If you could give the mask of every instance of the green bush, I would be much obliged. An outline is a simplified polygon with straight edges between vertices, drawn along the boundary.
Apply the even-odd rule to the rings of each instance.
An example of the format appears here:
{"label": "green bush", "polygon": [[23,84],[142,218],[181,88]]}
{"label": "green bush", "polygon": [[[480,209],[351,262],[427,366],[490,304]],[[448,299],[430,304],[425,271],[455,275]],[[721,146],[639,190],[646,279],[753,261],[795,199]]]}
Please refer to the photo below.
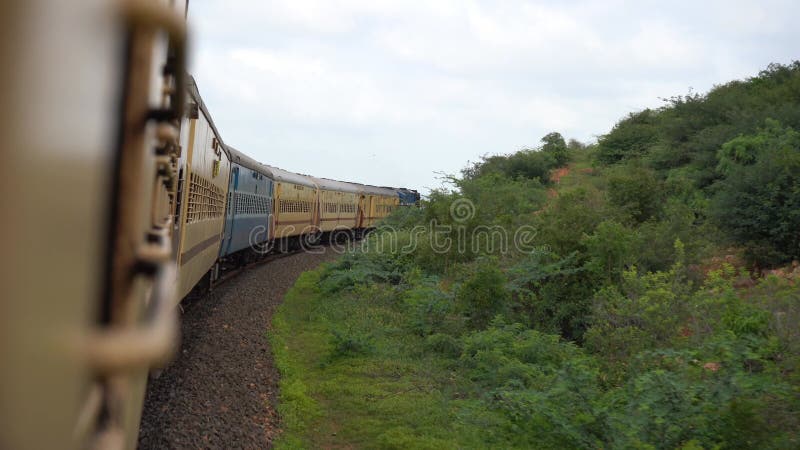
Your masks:
{"label": "green bush", "polygon": [[509,308],[510,294],[506,287],[507,280],[504,274],[497,266],[496,259],[482,259],[476,266],[474,272],[459,288],[456,295],[456,302],[461,311],[467,316],[469,325],[475,329],[484,329],[495,316],[506,312]]}
{"label": "green bush", "polygon": [[462,345],[460,340],[448,334],[437,333],[426,336],[425,345],[426,350],[436,352],[444,356],[452,358],[456,358],[460,356],[462,352]]}
{"label": "green bush", "polygon": [[485,156],[479,161],[462,170],[462,177],[464,181],[474,180],[494,174],[517,180],[537,180],[543,184],[548,184],[550,180],[550,170],[565,165],[569,159],[569,149],[562,135],[556,132],[551,132],[541,139],[542,146],[537,149],[525,149],[509,155],[503,155]]}
{"label": "green bush", "polygon": [[568,162],[569,158],[568,146],[561,134],[556,132],[551,132],[541,139],[542,144],[541,151],[551,155],[553,158],[557,167],[563,166]]}
{"label": "green bush", "polygon": [[509,325],[497,320],[486,330],[466,336],[461,363],[469,372],[471,378],[491,392],[490,406],[504,414],[512,424],[519,445],[541,448],[595,448],[601,444],[602,423],[594,408],[600,393],[597,382],[597,370],[592,360],[573,344],[561,341],[558,336],[543,334],[518,324]]}
{"label": "green bush", "polygon": [[640,447],[646,445],[664,449],[678,448],[692,441],[704,448],[791,448],[792,432],[777,423],[771,423],[766,419],[773,415],[768,408],[775,407],[789,414],[787,399],[790,388],[772,374],[770,356],[762,351],[762,341],[724,335],[709,341],[697,349],[679,351],[669,350],[643,353],[638,359],[635,375],[624,387],[609,392],[604,400],[605,405],[610,405],[609,420],[613,446],[623,448]]}
{"label": "green bush", "polygon": [[374,340],[372,336],[363,330],[353,327],[349,327],[342,329],[336,328],[331,331],[331,359],[343,358],[357,356],[367,355],[374,350]]}
{"label": "green bush", "polygon": [[537,180],[544,184],[549,183],[549,171],[558,165],[552,154],[533,149],[526,149],[510,155],[504,155],[484,156],[480,162],[476,163],[462,171],[463,178],[467,180],[476,179],[493,174],[504,176],[513,179],[524,179]]}
{"label": "green bush", "polygon": [[563,258],[558,257],[555,253],[537,252],[520,261],[509,270],[510,280],[509,286],[514,295],[517,319],[538,330],[560,335],[568,339],[580,341],[587,324],[591,306],[591,300],[595,287],[595,277],[584,268],[577,252]]}
{"label": "green bush", "polygon": [[533,225],[538,233],[536,237],[538,242],[548,247],[555,253],[561,255],[568,255],[576,251],[584,252],[585,248],[581,241],[585,234],[591,234],[598,224],[604,220],[606,215],[605,195],[596,189],[581,186],[573,190],[562,193],[533,219]]}
{"label": "green bush", "polygon": [[662,185],[653,171],[630,164],[610,172],[608,180],[608,193],[609,203],[620,210],[625,218],[629,217],[636,223],[642,223],[658,215],[662,208],[664,200],[663,196],[664,190]]}
{"label": "green bush", "polygon": [[716,194],[712,200],[711,213],[718,225],[736,242],[748,248],[751,259],[763,265],[776,264],[800,258],[800,169],[800,133],[791,128],[785,128],[775,121],[768,121],[765,128],[755,135],[739,137],[727,143],[720,151],[719,171],[726,177],[715,185]]}
{"label": "green bush", "polygon": [[611,132],[601,137],[599,141],[596,156],[602,164],[613,164],[628,159],[644,155],[658,140],[658,112],[649,109],[640,112],[631,114],[626,118],[615,125]]}
{"label": "green bush", "polygon": [[416,335],[424,336],[440,332],[447,319],[454,312],[454,303],[451,296],[441,291],[436,283],[437,279],[427,279],[417,283],[403,294],[404,308],[411,329]]}
{"label": "green bush", "polygon": [[617,283],[621,281],[623,271],[637,263],[639,255],[635,250],[640,247],[640,236],[636,230],[628,228],[614,221],[605,221],[600,223],[591,235],[584,236],[582,242],[586,248],[588,259],[586,266],[588,270],[611,282]]}

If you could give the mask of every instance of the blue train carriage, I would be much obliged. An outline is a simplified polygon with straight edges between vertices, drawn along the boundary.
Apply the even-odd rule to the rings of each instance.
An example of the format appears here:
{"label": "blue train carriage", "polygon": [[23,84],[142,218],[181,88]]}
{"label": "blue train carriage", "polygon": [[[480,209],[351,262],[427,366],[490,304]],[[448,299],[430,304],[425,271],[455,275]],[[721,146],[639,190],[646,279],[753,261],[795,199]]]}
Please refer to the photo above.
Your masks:
{"label": "blue train carriage", "polygon": [[231,168],[225,217],[225,228],[219,255],[224,263],[232,262],[238,264],[246,262],[250,259],[264,253],[270,238],[272,215],[274,175],[269,168],[228,145],[227,150],[231,156]]}
{"label": "blue train carriage", "polygon": [[201,280],[212,281],[208,276],[217,261],[225,224],[225,211],[230,172],[230,156],[212,119],[200,95],[195,81],[190,77],[188,85],[190,103],[186,115],[182,120],[179,140],[181,152],[178,164],[179,180],[178,204],[176,210],[174,237],[178,269],[178,301],[185,297]]}

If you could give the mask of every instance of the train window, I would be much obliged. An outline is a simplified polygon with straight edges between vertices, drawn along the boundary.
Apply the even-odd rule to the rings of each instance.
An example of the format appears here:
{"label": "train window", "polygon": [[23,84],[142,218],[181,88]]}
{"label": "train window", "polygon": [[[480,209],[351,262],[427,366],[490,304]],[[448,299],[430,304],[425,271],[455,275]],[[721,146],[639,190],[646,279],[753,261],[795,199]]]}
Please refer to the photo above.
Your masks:
{"label": "train window", "polygon": [[190,223],[205,220],[209,220],[221,217],[226,207],[225,202],[226,196],[222,189],[215,185],[209,180],[195,173],[191,173],[190,186],[187,208],[187,222]]}
{"label": "train window", "polygon": [[268,214],[271,206],[270,203],[269,198],[265,196],[246,193],[237,193],[236,215],[264,215]]}
{"label": "train window", "polygon": [[279,210],[284,213],[306,213],[311,211],[312,203],[308,201],[298,200],[279,200]]}

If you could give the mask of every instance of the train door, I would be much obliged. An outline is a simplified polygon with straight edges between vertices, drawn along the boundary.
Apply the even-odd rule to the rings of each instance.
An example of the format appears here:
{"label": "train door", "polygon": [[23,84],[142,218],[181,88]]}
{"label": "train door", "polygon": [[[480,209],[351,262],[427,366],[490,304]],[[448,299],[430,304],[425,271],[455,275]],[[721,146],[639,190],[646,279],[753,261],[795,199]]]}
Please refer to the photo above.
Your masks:
{"label": "train door", "polygon": [[220,250],[220,255],[222,256],[228,253],[232,239],[235,220],[234,221],[238,191],[239,166],[234,166],[231,170],[231,174],[229,182],[225,220],[223,240]]}
{"label": "train door", "polygon": [[266,177],[267,212],[267,217],[265,225],[265,239],[269,241],[272,237],[272,226],[274,215],[274,206],[275,202],[274,189],[274,183],[272,179]]}
{"label": "train door", "polygon": [[359,229],[364,227],[364,205],[365,195],[359,195],[356,206],[357,210],[356,215],[356,219],[355,228]]}
{"label": "train door", "polygon": [[321,207],[323,192],[321,189],[314,189],[314,193],[311,202],[312,206],[311,223],[311,228],[310,232],[315,233],[319,232],[321,225]]}

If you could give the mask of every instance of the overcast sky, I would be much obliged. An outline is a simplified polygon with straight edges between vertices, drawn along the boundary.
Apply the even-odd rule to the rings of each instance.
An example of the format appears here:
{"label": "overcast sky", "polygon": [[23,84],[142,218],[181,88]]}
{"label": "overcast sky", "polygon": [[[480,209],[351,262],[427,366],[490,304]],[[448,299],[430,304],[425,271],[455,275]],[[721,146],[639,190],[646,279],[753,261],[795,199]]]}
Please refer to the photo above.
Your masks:
{"label": "overcast sky", "polygon": [[265,163],[312,175],[382,185],[403,186],[423,190],[440,185],[435,172],[455,173],[484,154],[510,153],[524,147],[538,147],[540,138],[552,130],[588,143],[595,140],[629,112],[662,105],[660,98],[708,90],[715,84],[752,76],[772,62],[787,63],[798,57],[800,1],[643,1],[317,0],[191,0],[189,18],[194,37],[192,72],[225,142]]}

